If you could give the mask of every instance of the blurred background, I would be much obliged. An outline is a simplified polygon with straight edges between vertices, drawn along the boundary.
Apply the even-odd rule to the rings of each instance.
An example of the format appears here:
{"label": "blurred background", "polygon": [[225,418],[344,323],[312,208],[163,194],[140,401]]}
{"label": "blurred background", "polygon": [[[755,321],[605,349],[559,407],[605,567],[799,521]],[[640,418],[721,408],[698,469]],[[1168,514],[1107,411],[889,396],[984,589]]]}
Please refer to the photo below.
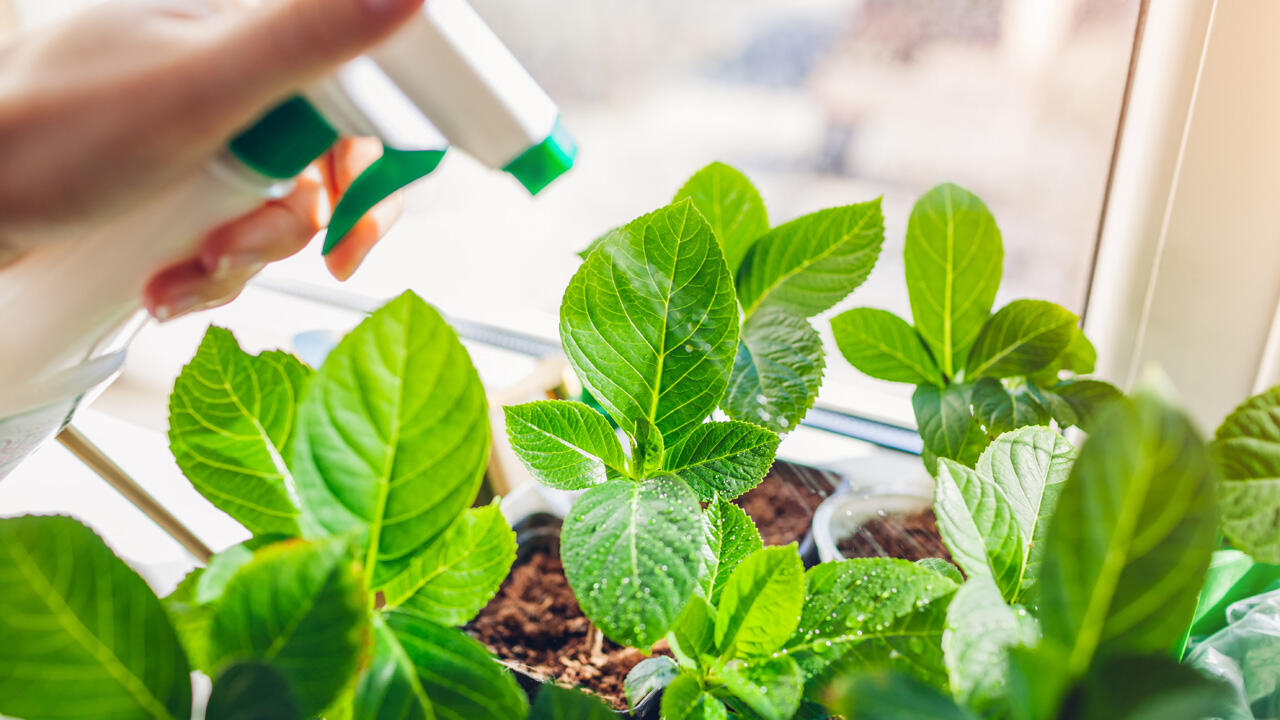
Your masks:
{"label": "blurred background", "polygon": [[[599,234],[667,202],[688,176],[715,159],[737,166],[757,183],[774,224],[826,207],[882,197],[888,237],[871,279],[842,306],[879,306],[909,317],[901,255],[907,217],[916,198],[939,181],[960,183],[986,200],[998,221],[1005,243],[1004,284],[997,305],[1020,296],[1049,299],[1079,311],[1084,303],[1138,13],[1138,0],[564,0],[472,0],[477,9],[560,104],[565,122],[582,146],[577,168],[534,200],[506,174],[489,172],[465,156],[451,153],[437,173],[407,192],[405,217],[352,280],[341,286],[324,275],[318,244],[268,271],[229,308],[142,331],[124,375],[80,422],[83,427],[164,501],[195,508],[186,515],[203,534],[234,543],[238,527],[179,488],[165,442],[167,399],[174,378],[211,322],[232,328],[247,349],[293,348],[299,332],[343,332],[360,319],[357,309],[411,288],[451,316],[556,341],[560,295],[579,262],[575,254]],[[8,513],[80,505],[85,513],[146,521],[108,496],[74,488],[84,471],[54,446],[0,486],[0,510]],[[820,406],[910,426],[909,389],[868,380],[849,368],[832,344]],[[477,362],[491,386],[516,381],[534,360],[472,343]],[[10,22],[46,22],[85,3],[79,0],[12,0]],[[123,553],[157,563],[173,547],[148,528],[112,543]],[[817,463],[835,440],[796,438]]]}

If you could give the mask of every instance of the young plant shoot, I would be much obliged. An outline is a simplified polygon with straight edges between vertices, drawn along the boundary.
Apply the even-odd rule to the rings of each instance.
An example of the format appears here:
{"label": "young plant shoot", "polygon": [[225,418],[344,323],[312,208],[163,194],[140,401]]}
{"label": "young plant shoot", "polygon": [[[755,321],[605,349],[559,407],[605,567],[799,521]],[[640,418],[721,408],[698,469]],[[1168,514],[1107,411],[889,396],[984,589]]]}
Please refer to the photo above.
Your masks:
{"label": "young plant shoot", "polygon": [[482,645],[455,627],[470,620],[495,593],[515,558],[515,537],[495,505],[471,509],[488,459],[489,441],[485,396],[476,372],[457,337],[433,308],[408,293],[373,314],[341,341],[317,372],[284,353],[245,354],[228,331],[212,328],[179,378],[171,399],[171,445],[180,466],[204,496],[256,533],[254,539],[221,553],[190,575],[163,604],[92,532],[66,517],[0,520],[0,598],[25,620],[8,628],[0,655],[0,713],[28,720],[59,717],[188,719],[193,714],[189,669],[200,669],[215,680],[206,717],[337,718],[524,718],[528,709],[525,693]]}
{"label": "young plant shoot", "polygon": [[968,578],[949,605],[942,645],[947,673],[941,683],[882,671],[840,679],[828,692],[829,707],[850,719],[915,716],[948,719],[987,717],[1056,720],[1149,717],[1192,720],[1219,715],[1232,697],[1228,687],[1176,662],[1171,655],[1191,619],[1218,533],[1216,501],[1218,479],[1208,451],[1188,419],[1151,385],[1105,411],[1078,455],[1049,428],[1025,428],[997,437],[971,469],[944,458],[940,463],[935,507],[943,537]]}
{"label": "young plant shoot", "polygon": [[904,254],[906,281],[914,325],[883,309],[855,308],[832,318],[833,335],[842,353],[855,368],[874,378],[917,385],[912,404],[924,446],[926,467],[936,473],[938,458],[948,458],[971,468],[993,437],[1013,429],[1056,422],[1062,428],[1077,425],[1090,432],[1102,404],[1119,396],[1117,389],[1100,381],[1076,377],[1093,371],[1096,357],[1092,345],[1077,326],[1077,316],[1057,305],[1043,300],[1016,300],[991,314],[1002,273],[1003,247],[996,221],[977,195],[946,183],[930,190],[916,204],[909,219]]}
{"label": "young plant shoot", "polygon": [[[744,177],[725,165],[712,165],[693,177],[674,203],[616,229],[596,241],[566,291],[561,308],[561,341],[567,356],[589,394],[608,417],[579,402],[543,401],[505,409],[512,447],[535,477],[552,488],[586,491],[568,515],[561,535],[566,576],[585,614],[613,641],[645,649],[665,635],[688,603],[708,562],[707,521],[699,505],[733,499],[758,485],[771,467],[779,440],[774,431],[794,426],[809,408],[821,379],[821,344],[805,317],[830,307],[861,283],[874,263],[883,235],[878,202],[825,210],[769,231],[760,198]],[[719,406],[737,420],[706,422]],[[789,327],[798,327],[799,339],[775,335]],[[609,419],[623,432],[625,448],[611,427]]]}

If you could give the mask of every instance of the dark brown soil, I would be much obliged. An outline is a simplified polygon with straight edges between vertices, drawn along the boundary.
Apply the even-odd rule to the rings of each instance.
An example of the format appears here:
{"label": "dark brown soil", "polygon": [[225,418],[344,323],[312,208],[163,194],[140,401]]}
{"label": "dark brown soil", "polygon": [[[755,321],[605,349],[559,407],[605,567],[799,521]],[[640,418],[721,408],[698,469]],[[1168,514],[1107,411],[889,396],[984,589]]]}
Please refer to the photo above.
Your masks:
{"label": "dark brown soil", "polygon": [[940,536],[935,515],[932,509],[909,515],[887,515],[875,518],[862,525],[854,535],[839,541],[838,548],[845,557],[890,557],[915,561],[930,557],[942,558],[951,561],[951,557]]}
{"label": "dark brown soil", "polygon": [[582,613],[568,584],[559,558],[551,552],[540,549],[515,566],[497,595],[467,628],[502,660],[513,661],[534,675],[556,680],[558,684],[580,687],[592,691],[620,710],[626,709],[624,682],[626,676],[645,656],[637,650],[618,646],[602,636]]}
{"label": "dark brown soil", "polygon": [[810,530],[813,514],[820,503],[832,493],[840,480],[839,476],[830,472],[779,461],[775,464],[766,478],[755,488],[734,501],[754,520],[766,545],[783,545],[793,542],[799,543]]}

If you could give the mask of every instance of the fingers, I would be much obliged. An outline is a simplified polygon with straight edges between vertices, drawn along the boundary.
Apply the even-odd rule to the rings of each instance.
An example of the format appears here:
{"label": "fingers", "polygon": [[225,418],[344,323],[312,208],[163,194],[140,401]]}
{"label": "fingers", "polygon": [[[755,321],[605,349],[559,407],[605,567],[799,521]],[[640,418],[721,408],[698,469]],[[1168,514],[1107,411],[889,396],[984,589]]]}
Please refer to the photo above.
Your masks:
{"label": "fingers", "polygon": [[330,206],[327,179],[314,166],[300,176],[296,189],[287,197],[264,205],[249,214],[218,227],[207,236],[197,257],[164,270],[152,278],[144,292],[144,303],[150,313],[162,321],[229,302],[239,295],[246,283],[269,262],[285,258],[301,250],[328,221]]}
{"label": "fingers", "polygon": [[[401,196],[397,193],[376,206],[357,223],[340,245],[325,257],[326,264],[332,275],[339,280],[349,279],[363,261],[374,245],[381,239],[400,216],[402,208]],[[335,202],[357,177],[381,156],[382,146],[377,140],[370,138],[353,138],[340,141],[331,153],[329,169],[330,189]]]}
{"label": "fingers", "polygon": [[222,64],[213,70],[228,88],[249,88],[259,96],[251,100],[265,105],[311,82],[385,38],[421,7],[423,0],[269,0],[236,21],[216,50]]}
{"label": "fingers", "polygon": [[225,224],[211,232],[204,240],[199,258],[202,266],[212,278],[289,257],[301,250],[328,222],[331,210],[327,179],[317,167],[312,166],[299,176],[294,191],[283,199],[266,204],[248,215]]}

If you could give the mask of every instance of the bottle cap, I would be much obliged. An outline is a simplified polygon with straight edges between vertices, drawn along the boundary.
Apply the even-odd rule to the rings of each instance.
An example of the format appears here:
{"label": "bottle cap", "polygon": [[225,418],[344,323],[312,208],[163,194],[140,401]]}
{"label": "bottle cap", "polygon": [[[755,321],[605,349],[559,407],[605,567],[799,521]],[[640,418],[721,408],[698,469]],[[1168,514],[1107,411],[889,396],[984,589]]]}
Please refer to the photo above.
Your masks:
{"label": "bottle cap", "polygon": [[558,117],[552,131],[542,142],[528,149],[502,169],[515,177],[530,193],[535,195],[573,166],[578,150],[577,146]]}
{"label": "bottle cap", "polygon": [[328,151],[339,137],[337,132],[309,102],[299,96],[285,101],[269,112],[251,127],[230,142],[229,148],[236,158],[252,169],[268,177],[282,180],[294,178],[311,163]]}

